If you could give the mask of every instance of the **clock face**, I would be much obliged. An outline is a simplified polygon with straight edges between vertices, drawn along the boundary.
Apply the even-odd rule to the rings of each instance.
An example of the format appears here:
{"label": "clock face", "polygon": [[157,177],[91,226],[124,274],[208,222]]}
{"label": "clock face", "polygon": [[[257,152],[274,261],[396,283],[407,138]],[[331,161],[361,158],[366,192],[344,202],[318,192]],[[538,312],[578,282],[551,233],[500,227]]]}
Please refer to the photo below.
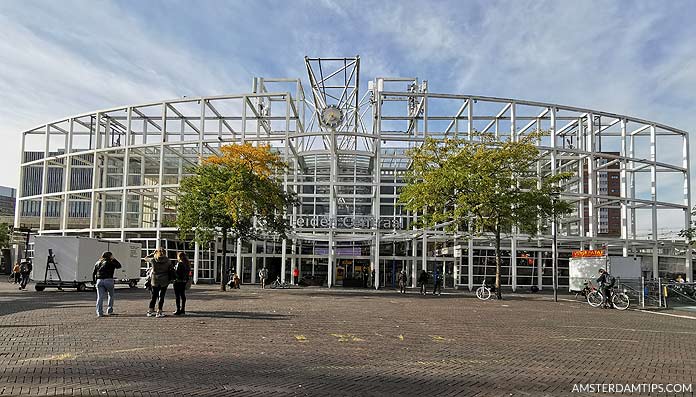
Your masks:
{"label": "clock face", "polygon": [[341,123],[343,119],[343,114],[341,110],[333,105],[331,105],[322,110],[321,115],[321,120],[324,125],[331,128],[337,128]]}

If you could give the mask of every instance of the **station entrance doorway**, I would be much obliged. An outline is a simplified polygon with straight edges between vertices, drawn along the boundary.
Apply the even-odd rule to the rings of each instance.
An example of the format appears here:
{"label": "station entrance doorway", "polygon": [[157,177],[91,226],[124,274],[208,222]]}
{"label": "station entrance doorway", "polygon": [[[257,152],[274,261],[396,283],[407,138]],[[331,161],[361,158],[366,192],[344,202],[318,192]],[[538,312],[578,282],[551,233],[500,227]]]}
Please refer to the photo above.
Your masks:
{"label": "station entrance doorway", "polygon": [[370,260],[367,258],[337,258],[336,263],[336,285],[338,286],[360,288],[367,288],[370,276]]}

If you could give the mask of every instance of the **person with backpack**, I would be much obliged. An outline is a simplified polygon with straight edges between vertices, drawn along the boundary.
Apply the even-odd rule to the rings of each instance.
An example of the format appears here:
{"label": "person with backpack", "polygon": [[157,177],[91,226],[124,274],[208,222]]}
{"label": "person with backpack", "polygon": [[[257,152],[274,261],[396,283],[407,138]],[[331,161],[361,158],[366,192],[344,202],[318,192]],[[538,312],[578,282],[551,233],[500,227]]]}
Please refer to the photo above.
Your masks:
{"label": "person with backpack", "polygon": [[423,296],[427,294],[427,284],[429,277],[429,276],[425,269],[423,269],[419,275],[418,280],[419,285],[420,283],[420,292]]}
{"label": "person with backpack", "polygon": [[268,271],[265,266],[260,270],[258,275],[259,275],[260,280],[262,289],[266,288],[265,287],[266,280],[268,276]]}
{"label": "person with backpack", "polygon": [[[166,291],[169,285],[175,278],[174,271],[174,267],[166,254],[166,251],[162,248],[158,248],[152,256],[148,256],[151,269],[151,298],[147,315],[149,317],[155,317],[159,318],[164,317],[163,308]],[[155,314],[155,305],[157,302],[157,311]]]}
{"label": "person with backpack", "polygon": [[604,297],[604,301],[603,308],[612,308],[611,299],[611,292],[616,282],[616,278],[603,269],[599,269],[600,277],[596,280],[602,293]]}
{"label": "person with backpack", "polygon": [[28,282],[29,281],[31,272],[33,267],[31,261],[25,259],[21,262],[20,267],[20,272],[21,278],[19,290],[25,290]]}
{"label": "person with backpack", "polygon": [[190,266],[188,256],[183,252],[179,252],[177,255],[177,262],[174,267],[175,279],[173,284],[176,300],[176,311],[172,313],[175,315],[185,315],[186,297],[185,293],[187,285],[189,281]]}
{"label": "person with backpack", "polygon": [[96,309],[97,317],[104,317],[103,306],[104,297],[108,294],[107,309],[107,314],[112,316],[113,312],[114,292],[115,292],[114,283],[114,270],[122,267],[120,263],[114,258],[112,253],[106,250],[95,264],[92,277],[93,283],[95,285],[97,294]]}

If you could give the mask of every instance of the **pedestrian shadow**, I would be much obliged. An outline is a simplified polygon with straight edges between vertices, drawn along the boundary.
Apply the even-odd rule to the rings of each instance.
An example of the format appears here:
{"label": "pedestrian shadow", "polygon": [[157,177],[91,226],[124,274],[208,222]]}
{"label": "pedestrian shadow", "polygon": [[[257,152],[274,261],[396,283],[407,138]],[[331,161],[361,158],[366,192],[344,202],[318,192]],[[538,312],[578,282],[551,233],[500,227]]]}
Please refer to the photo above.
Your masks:
{"label": "pedestrian shadow", "polygon": [[197,311],[195,312],[187,312],[186,317],[199,318],[227,318],[240,319],[263,320],[288,320],[293,316],[289,315],[272,313],[250,312],[228,311]]}

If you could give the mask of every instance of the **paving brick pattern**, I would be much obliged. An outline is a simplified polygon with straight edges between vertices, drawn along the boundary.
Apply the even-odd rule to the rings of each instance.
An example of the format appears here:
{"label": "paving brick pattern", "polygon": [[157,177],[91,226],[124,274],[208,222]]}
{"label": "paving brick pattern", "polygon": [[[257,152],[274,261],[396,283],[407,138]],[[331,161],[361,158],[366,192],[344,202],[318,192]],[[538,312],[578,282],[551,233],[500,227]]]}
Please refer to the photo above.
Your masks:
{"label": "paving brick pattern", "polygon": [[[249,287],[223,293],[210,286],[190,289],[187,317],[146,318],[147,291],[117,288],[116,316],[96,318],[93,292],[19,291],[9,284],[0,285],[0,395],[184,396],[277,395],[379,396],[383,395],[482,396],[536,396],[581,395],[572,391],[575,383],[683,383],[696,385],[696,320],[668,317],[634,311],[597,310],[576,302],[552,303],[548,297],[511,296],[503,301],[479,301],[470,293],[423,297],[414,292],[404,295],[391,292],[351,291],[318,289],[265,290]],[[175,299],[170,289],[165,309],[171,314]]]}

